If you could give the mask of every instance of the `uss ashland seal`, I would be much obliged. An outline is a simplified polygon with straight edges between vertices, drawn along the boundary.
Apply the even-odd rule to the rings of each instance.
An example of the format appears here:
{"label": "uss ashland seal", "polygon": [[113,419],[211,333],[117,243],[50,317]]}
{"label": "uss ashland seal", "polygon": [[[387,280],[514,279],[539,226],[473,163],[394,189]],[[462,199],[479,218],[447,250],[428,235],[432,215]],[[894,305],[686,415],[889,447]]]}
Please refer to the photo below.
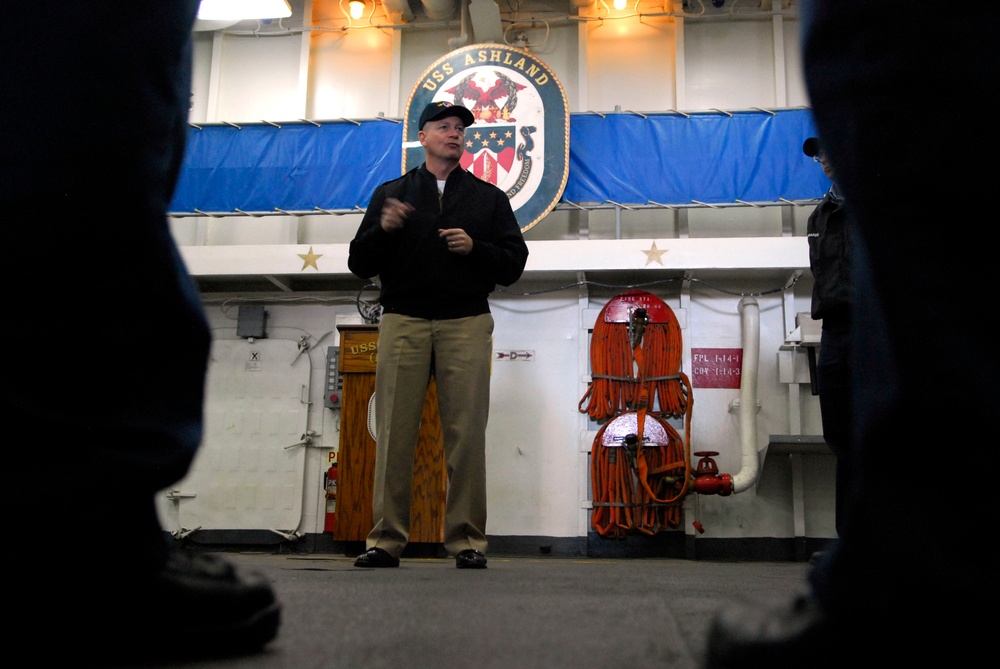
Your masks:
{"label": "uss ashland seal", "polygon": [[472,111],[476,122],[465,132],[466,148],[460,165],[482,179],[496,185],[506,192],[522,231],[532,228],[558,203],[567,182],[569,167],[569,112],[564,90],[552,71],[526,50],[497,44],[476,44],[453,51],[432,64],[416,82],[406,105],[402,172],[423,162],[424,154],[419,144],[417,123],[420,111],[431,102],[445,101],[464,106]]}

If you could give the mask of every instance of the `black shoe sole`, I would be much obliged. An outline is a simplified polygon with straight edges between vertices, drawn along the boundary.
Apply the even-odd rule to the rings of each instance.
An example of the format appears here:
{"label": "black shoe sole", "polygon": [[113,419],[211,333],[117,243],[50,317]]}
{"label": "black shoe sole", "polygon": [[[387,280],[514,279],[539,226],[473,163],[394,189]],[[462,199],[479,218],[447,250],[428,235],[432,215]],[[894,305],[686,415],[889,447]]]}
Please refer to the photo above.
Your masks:
{"label": "black shoe sole", "polygon": [[396,568],[400,565],[396,564],[376,564],[366,561],[357,561],[353,564],[356,567],[372,569],[383,568]]}
{"label": "black shoe sole", "polygon": [[395,568],[399,566],[399,559],[393,557],[386,552],[380,549],[371,549],[359,555],[354,564],[355,567],[366,568]]}
{"label": "black shoe sole", "polygon": [[482,552],[470,549],[460,551],[456,557],[456,567],[460,569],[483,569],[487,568],[487,558]]}

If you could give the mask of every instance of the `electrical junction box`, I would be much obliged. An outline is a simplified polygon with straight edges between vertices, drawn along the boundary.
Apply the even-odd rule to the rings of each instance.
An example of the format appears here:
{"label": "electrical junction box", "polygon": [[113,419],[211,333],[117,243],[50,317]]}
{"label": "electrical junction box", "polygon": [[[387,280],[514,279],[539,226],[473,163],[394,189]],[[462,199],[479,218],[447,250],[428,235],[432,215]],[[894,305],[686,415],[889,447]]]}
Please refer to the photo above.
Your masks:
{"label": "electrical junction box", "polygon": [[331,409],[339,409],[342,405],[343,383],[343,376],[339,370],[339,346],[329,346],[327,350],[324,398],[324,407]]}
{"label": "electrical junction box", "polygon": [[809,312],[796,313],[796,323],[801,334],[801,344],[805,346],[811,345],[818,345],[821,339],[822,333],[822,319],[814,320]]}
{"label": "electrical junction box", "polygon": [[239,307],[238,313],[237,330],[237,336],[244,338],[266,338],[266,327],[267,313],[262,305],[244,305]]}

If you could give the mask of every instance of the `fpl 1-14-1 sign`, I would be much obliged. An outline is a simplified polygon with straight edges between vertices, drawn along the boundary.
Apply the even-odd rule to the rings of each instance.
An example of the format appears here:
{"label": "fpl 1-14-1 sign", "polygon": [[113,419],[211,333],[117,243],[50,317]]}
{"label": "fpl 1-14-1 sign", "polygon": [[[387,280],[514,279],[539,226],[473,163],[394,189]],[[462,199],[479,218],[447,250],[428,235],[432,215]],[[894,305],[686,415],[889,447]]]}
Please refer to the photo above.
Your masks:
{"label": "fpl 1-14-1 sign", "polygon": [[739,389],[741,381],[742,355],[742,349],[736,348],[692,348],[691,355],[691,378],[693,388]]}
{"label": "fpl 1-14-1 sign", "polygon": [[567,182],[569,167],[569,111],[564,90],[552,71],[526,50],[495,44],[478,44],[455,50],[432,64],[416,82],[406,106],[402,172],[423,163],[424,153],[418,139],[418,118],[425,106],[433,102],[444,101],[468,107],[476,120],[465,132],[466,148],[461,165],[478,177],[496,185],[507,193],[522,232],[532,227],[558,203]]}

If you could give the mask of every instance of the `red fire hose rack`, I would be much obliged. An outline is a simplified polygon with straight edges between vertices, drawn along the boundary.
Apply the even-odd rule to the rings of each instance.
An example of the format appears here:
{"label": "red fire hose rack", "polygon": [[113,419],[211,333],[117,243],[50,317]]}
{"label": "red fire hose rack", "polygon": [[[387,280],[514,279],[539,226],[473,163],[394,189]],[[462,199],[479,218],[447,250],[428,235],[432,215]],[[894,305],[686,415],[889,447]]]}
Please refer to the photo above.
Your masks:
{"label": "red fire hose rack", "polygon": [[[593,502],[591,525],[602,537],[623,539],[634,532],[650,535],[680,526],[680,508],[691,481],[690,455],[691,383],[681,370],[682,338],[676,315],[661,299],[645,291],[629,290],[610,300],[598,315],[591,342],[591,381],[577,408],[601,424],[591,450],[591,482]],[[669,421],[683,420],[684,439]]]}

